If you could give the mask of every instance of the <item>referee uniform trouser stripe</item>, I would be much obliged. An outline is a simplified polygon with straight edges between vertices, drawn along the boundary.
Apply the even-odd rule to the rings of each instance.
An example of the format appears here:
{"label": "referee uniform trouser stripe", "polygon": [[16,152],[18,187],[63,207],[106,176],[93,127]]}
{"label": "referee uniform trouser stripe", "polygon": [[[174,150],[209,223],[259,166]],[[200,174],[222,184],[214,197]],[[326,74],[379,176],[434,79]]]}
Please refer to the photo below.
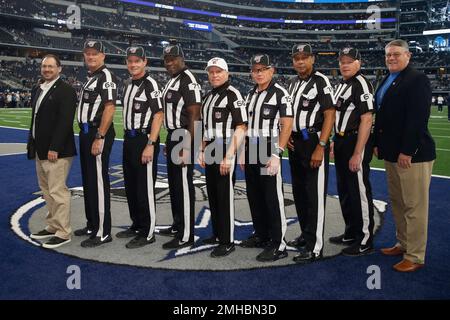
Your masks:
{"label": "referee uniform trouser stripe", "polygon": [[229,230],[229,237],[230,243],[234,243],[234,225],[235,217],[234,196],[234,181],[233,183],[234,178],[234,174],[236,157],[234,157],[232,162],[230,171],[228,175],[229,177]]}
{"label": "referee uniform trouser stripe", "polygon": [[281,167],[276,176],[278,202],[280,215],[281,234],[280,245],[278,251],[284,251],[286,247],[286,244],[284,240],[287,227],[287,223],[286,220],[284,203],[283,190],[282,184]]}
{"label": "referee uniform trouser stripe", "polygon": [[146,167],[147,179],[147,191],[148,203],[150,223],[150,227],[149,231],[147,235],[147,239],[149,239],[153,236],[155,228],[155,220],[156,216],[154,189],[154,176],[153,178],[154,171],[154,167],[155,163],[153,163],[158,161],[154,158],[151,162],[147,163]]}
{"label": "referee uniform trouser stripe", "polygon": [[316,240],[313,251],[315,254],[319,254],[322,250],[323,246],[323,236],[325,208],[325,162],[324,160],[318,170],[317,189],[317,206],[316,235]]}
{"label": "referee uniform trouser stripe", "polygon": [[[361,201],[361,205],[362,221],[363,222],[362,227],[363,238],[361,242],[362,245],[366,245],[368,241],[371,237],[371,233],[369,231],[370,218],[369,217],[369,204],[367,196],[367,191],[363,179],[364,170],[364,166],[361,164],[361,169],[357,172],[359,191]],[[361,157],[364,159],[364,149]]]}
{"label": "referee uniform trouser stripe", "polygon": [[190,216],[190,195],[188,181],[188,174],[187,170],[188,170],[187,166],[183,166],[182,169],[182,176],[183,198],[183,206],[184,228],[182,240],[183,241],[189,241],[191,235],[190,232],[191,227],[190,225],[191,221]]}
{"label": "referee uniform trouser stripe", "polygon": [[96,156],[97,181],[97,194],[98,204],[99,224],[99,228],[97,234],[98,237],[103,237],[104,224],[105,218],[105,205],[104,186],[103,181],[102,158],[102,154],[100,154]]}

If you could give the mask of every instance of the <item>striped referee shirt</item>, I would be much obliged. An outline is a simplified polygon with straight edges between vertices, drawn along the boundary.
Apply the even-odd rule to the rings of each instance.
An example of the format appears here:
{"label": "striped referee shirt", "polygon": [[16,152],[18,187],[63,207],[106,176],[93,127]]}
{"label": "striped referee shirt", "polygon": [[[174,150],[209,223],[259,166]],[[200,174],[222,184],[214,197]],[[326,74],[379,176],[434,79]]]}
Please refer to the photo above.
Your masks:
{"label": "striped referee shirt", "polygon": [[356,75],[349,79],[341,81],[336,90],[334,96],[334,100],[336,103],[336,117],[334,129],[337,134],[343,134],[347,132],[358,130],[360,122],[361,115],[370,112],[374,112],[374,107],[373,86],[359,71]]}
{"label": "striped referee shirt", "polygon": [[292,102],[294,113],[293,131],[298,132],[306,128],[314,128],[318,131],[320,131],[322,127],[324,119],[323,111],[334,107],[333,98],[333,90],[328,78],[320,72],[313,70],[310,76],[306,79],[302,79],[298,76],[291,79],[289,83],[288,90],[292,98]]}
{"label": "striped referee shirt", "polygon": [[172,78],[166,85],[163,91],[162,99],[164,112],[165,113],[164,122],[166,128],[171,129],[188,128],[188,120],[189,122],[187,107],[196,104],[201,104],[201,87],[193,73],[186,68],[181,71],[181,72],[174,76]]}
{"label": "striped referee shirt", "polygon": [[115,104],[117,97],[117,81],[115,75],[112,73],[104,65],[91,74],[89,72],[87,81],[83,86],[80,95],[80,99],[78,107],[77,119],[79,123],[95,123],[99,126],[104,109],[105,103],[111,101]]}
{"label": "striped referee shirt", "polygon": [[161,92],[156,81],[147,73],[142,78],[135,80],[129,79],[124,89],[123,102],[123,115],[124,129],[126,130],[139,129],[150,129],[154,114],[162,111]]}
{"label": "striped referee shirt", "polygon": [[247,112],[245,107],[245,103],[239,91],[235,88],[227,81],[221,86],[212,90],[204,97],[202,107],[203,139],[206,141],[210,141],[217,138],[227,139],[232,137],[233,131],[236,127],[238,125],[247,123]]}
{"label": "striped referee shirt", "polygon": [[264,91],[258,91],[256,86],[251,90],[246,99],[249,120],[248,127],[247,136],[252,137],[278,137],[279,129],[279,119],[282,117],[293,117],[293,112],[291,102],[291,98],[287,90],[273,80]]}

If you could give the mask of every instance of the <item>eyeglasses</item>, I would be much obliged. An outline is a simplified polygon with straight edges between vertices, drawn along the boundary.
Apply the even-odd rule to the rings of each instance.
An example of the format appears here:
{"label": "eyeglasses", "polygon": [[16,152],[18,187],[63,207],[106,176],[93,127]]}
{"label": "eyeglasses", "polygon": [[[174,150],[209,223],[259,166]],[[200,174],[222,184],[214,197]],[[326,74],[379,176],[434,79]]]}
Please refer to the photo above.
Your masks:
{"label": "eyeglasses", "polygon": [[252,69],[251,72],[253,74],[258,74],[263,72],[272,68],[272,66],[267,66],[262,68],[256,69]]}
{"label": "eyeglasses", "polygon": [[389,53],[384,55],[386,56],[384,57],[388,58],[392,57],[397,58],[401,56],[403,54],[401,53]]}

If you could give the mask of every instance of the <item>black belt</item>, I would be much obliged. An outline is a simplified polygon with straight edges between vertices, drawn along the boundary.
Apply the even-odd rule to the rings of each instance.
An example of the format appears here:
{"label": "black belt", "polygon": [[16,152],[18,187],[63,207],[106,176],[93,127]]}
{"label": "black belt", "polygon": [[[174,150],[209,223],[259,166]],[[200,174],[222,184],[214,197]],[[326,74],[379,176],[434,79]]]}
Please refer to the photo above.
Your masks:
{"label": "black belt", "polygon": [[[309,128],[305,128],[301,130],[305,130],[308,133],[316,133],[321,131],[321,129],[317,129],[313,127]],[[302,132],[298,132],[292,131],[291,135],[292,135],[293,138],[303,138],[303,134]]]}
{"label": "black belt", "polygon": [[124,130],[125,137],[126,136],[132,138],[137,136],[138,135],[145,135],[149,134],[150,130],[146,128],[140,128],[142,129],[138,129]]}
{"label": "black belt", "polygon": [[349,130],[351,131],[341,132],[336,132],[335,136],[338,138],[340,138],[356,135],[358,134],[358,130]]}
{"label": "black belt", "polygon": [[79,127],[82,132],[86,134],[87,133],[89,132],[89,128],[98,128],[100,124],[101,123],[95,122],[90,122],[86,123],[79,123]]}

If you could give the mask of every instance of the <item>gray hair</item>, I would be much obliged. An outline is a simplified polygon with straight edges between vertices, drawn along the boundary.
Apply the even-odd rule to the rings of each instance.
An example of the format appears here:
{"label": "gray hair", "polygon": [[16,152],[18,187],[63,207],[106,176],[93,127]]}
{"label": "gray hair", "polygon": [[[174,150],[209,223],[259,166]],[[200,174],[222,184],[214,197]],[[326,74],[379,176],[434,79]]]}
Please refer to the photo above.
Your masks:
{"label": "gray hair", "polygon": [[409,46],[407,42],[401,39],[395,39],[397,40],[390,41],[385,47],[385,49],[387,49],[392,46],[395,46],[400,47],[406,50],[407,51],[409,51]]}

